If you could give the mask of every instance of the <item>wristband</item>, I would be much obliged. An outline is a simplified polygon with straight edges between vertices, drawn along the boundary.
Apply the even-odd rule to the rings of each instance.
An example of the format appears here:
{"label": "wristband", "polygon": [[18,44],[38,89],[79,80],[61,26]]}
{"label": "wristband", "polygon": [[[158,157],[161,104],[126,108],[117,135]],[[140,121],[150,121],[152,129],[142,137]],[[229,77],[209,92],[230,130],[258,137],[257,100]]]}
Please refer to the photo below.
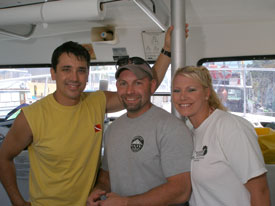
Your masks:
{"label": "wristband", "polygon": [[171,52],[167,51],[162,48],[161,53],[171,58]]}

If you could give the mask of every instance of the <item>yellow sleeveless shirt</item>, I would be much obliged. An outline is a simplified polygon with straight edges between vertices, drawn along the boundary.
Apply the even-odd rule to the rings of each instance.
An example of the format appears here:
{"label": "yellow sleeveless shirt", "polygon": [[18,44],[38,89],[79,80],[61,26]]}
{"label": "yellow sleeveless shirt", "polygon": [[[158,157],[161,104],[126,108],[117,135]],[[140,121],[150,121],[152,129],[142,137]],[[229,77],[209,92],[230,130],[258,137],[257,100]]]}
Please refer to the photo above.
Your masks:
{"label": "yellow sleeveless shirt", "polygon": [[96,180],[96,175],[99,164],[103,129],[104,117],[106,106],[106,99],[104,93],[99,91],[92,93],[82,93],[80,104],[73,106],[64,106],[59,104],[54,98],[52,94],[27,107],[23,108],[24,114],[33,133],[33,143],[28,147],[30,162],[30,178],[29,183],[30,199],[33,206],[85,206],[88,195]]}

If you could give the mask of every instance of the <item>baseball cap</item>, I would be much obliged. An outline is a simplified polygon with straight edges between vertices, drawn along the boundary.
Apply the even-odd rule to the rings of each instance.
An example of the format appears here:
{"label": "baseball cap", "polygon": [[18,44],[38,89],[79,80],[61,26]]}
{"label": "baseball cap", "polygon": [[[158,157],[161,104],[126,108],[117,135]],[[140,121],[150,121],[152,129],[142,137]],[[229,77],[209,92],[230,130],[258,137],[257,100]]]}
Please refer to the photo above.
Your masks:
{"label": "baseball cap", "polygon": [[117,69],[116,74],[115,72],[115,77],[117,80],[120,74],[123,70],[129,70],[134,73],[137,77],[139,79],[141,79],[147,76],[153,79],[153,76],[152,69],[148,63],[143,59],[139,57],[134,57],[130,58],[126,57],[128,58],[123,58],[118,60],[116,65]]}

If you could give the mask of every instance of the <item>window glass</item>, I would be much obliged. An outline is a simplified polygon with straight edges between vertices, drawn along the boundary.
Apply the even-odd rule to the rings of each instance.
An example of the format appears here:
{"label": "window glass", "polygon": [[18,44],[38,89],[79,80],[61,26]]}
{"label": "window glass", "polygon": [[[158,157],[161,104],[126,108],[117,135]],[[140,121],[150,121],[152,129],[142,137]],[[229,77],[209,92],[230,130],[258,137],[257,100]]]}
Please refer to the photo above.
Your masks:
{"label": "window glass", "polygon": [[[101,89],[111,91],[116,91],[116,82],[115,75],[116,69],[114,65],[102,65],[98,66],[91,66],[90,69],[90,74],[89,81],[86,87],[86,91],[95,91],[99,89]],[[154,104],[161,107],[169,112],[171,111],[171,100],[170,96],[171,78],[171,71],[170,66],[169,68],[164,78],[164,79],[152,98],[151,99]],[[126,112],[126,110],[125,110],[113,113],[109,113],[108,112],[107,117],[112,119],[116,118],[120,116]],[[153,66],[153,64],[150,65]]]}
{"label": "window glass", "polygon": [[49,67],[42,68],[1,68],[0,71],[0,119],[8,119],[10,116],[9,112],[14,111],[15,113],[16,108],[19,108],[23,106],[31,104],[46,95],[55,91],[55,83],[51,80]]}
{"label": "window glass", "polygon": [[[13,68],[0,68],[0,121],[14,119],[18,113],[14,113],[22,107],[33,103],[38,100],[55,91],[56,89],[55,81],[51,80],[50,70],[50,66],[38,66],[30,65],[29,67],[25,66]],[[89,80],[85,89],[86,92],[100,90],[116,91],[115,66],[110,64],[108,65],[94,65],[90,66]],[[165,96],[170,91],[171,79],[170,77],[171,73],[169,69],[162,83],[156,93],[162,92]],[[152,97],[152,101],[156,104],[170,111],[170,97],[164,96]],[[115,118],[126,112],[124,111],[126,110],[115,113],[108,114],[108,117]]]}
{"label": "window glass", "polygon": [[171,86],[172,82],[171,77],[171,67],[170,65],[161,84],[156,91],[154,95],[153,95],[151,99],[154,104],[158,106],[171,113]]}
{"label": "window glass", "polygon": [[215,91],[216,91],[220,99],[230,112],[244,117],[253,123],[257,127],[265,126],[274,127],[275,125],[275,60],[262,58],[263,59],[246,59],[242,60],[230,60],[230,59],[222,61],[218,59],[214,59],[217,60],[212,62],[210,58],[201,64],[205,66],[210,70]]}

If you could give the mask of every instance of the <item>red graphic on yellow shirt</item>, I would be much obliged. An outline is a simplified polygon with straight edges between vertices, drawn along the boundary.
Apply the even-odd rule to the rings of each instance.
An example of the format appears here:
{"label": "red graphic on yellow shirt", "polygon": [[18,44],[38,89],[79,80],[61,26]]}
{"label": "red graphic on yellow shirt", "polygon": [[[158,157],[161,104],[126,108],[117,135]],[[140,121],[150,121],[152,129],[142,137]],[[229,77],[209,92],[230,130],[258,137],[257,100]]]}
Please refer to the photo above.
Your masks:
{"label": "red graphic on yellow shirt", "polygon": [[100,132],[102,129],[101,124],[97,124],[96,126],[95,124],[94,130],[95,128],[95,132]]}

